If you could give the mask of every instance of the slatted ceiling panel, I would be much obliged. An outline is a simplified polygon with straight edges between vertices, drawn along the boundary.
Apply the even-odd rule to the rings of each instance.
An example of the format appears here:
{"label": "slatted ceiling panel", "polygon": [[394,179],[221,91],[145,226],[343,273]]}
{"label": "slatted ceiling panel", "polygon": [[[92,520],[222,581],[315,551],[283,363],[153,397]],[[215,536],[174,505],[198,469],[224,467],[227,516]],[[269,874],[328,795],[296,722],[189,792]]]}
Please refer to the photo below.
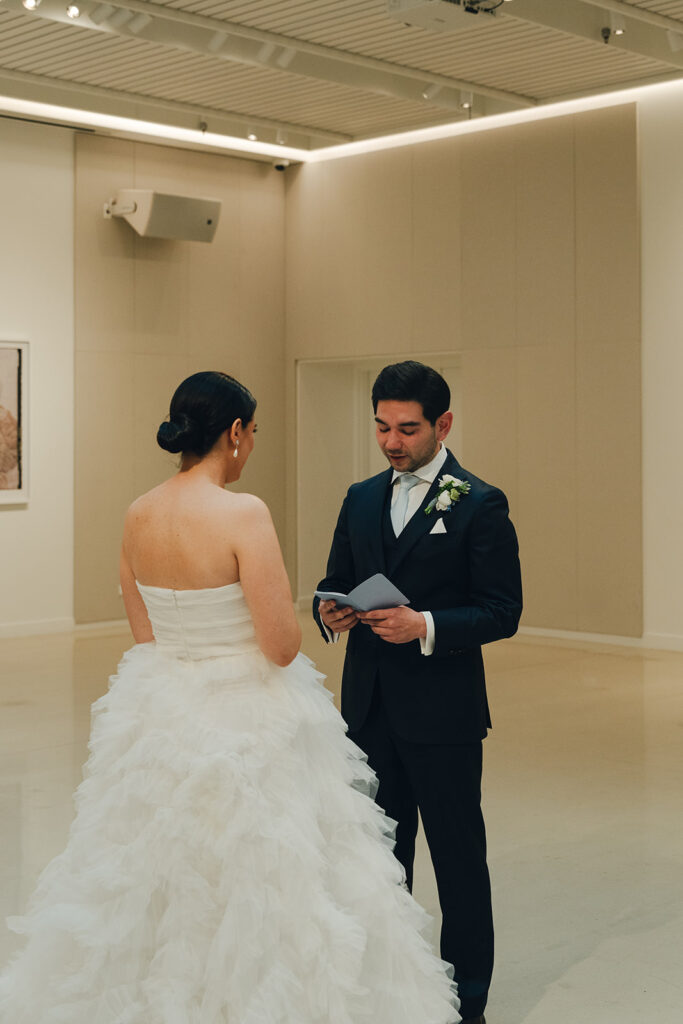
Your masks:
{"label": "slatted ceiling panel", "polygon": [[683,2],[680,0],[623,0],[630,6],[655,13],[678,20],[683,20]]}
{"label": "slatted ceiling panel", "polygon": [[41,21],[39,33],[26,31],[25,18],[17,15],[15,26],[7,25],[12,16],[0,20],[0,64],[10,69],[43,74],[49,78],[108,88],[146,98],[173,100],[206,109],[286,121],[310,128],[321,127],[353,136],[392,131],[451,120],[452,115],[424,104],[412,104],[386,97],[376,97],[349,87],[317,82],[276,71],[258,69],[152,45],[144,42],[59,24]]}
{"label": "slatted ceiling panel", "polygon": [[[93,32],[78,26],[55,23],[27,13],[3,10],[0,2],[0,67],[41,76],[48,81],[63,81],[107,89],[130,98],[173,101],[193,106],[210,120],[211,111],[240,114],[358,137],[389,133],[453,120],[453,112],[423,101],[414,102],[362,91],[356,87],[298,77],[295,64],[288,71],[235,64],[214,56],[173,49],[128,36]],[[385,0],[149,0],[157,6],[201,14],[219,20],[229,20],[360,55],[543,100],[558,96],[655,78],[673,72],[671,65],[514,18],[511,14],[494,19],[474,18],[464,31],[439,34],[404,25],[387,15]],[[628,0],[629,5],[683,20],[683,0]]]}
{"label": "slatted ceiling panel", "polygon": [[540,99],[584,89],[598,88],[637,78],[653,77],[672,71],[671,66],[615,47],[605,47],[603,43],[594,44],[558,33],[542,29],[540,31],[516,36],[494,46],[460,51],[455,62],[438,64],[434,69],[442,73]]}
{"label": "slatted ceiling panel", "polygon": [[654,77],[672,71],[669,65],[614,48],[605,48],[602,42],[594,43],[510,17],[498,17],[493,24],[481,24],[472,16],[473,27],[458,33],[433,33],[407,26],[387,17],[384,0],[373,0],[369,3],[321,3],[316,0],[292,0],[281,2],[244,3],[239,0],[156,0],[157,4],[243,23],[355,53],[516,93],[540,99],[587,89],[606,87],[634,79]]}

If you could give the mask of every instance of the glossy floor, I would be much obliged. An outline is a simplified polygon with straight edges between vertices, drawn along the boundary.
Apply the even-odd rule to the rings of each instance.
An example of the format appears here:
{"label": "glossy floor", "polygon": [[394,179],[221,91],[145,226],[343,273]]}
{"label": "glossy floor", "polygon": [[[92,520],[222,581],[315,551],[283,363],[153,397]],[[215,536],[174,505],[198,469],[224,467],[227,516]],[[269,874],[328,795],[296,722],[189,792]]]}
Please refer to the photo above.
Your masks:
{"label": "glossy floor", "polygon": [[[495,728],[485,745],[485,798],[497,933],[497,967],[487,1016],[490,1024],[641,1024],[681,1024],[683,1014],[683,655],[623,648],[560,645],[517,638],[488,648],[486,658]],[[80,778],[89,728],[89,706],[102,692],[121,652],[129,645],[129,636],[79,634],[0,641],[0,795],[2,830],[0,854],[0,916],[21,909],[40,869],[64,844],[72,813],[71,795]],[[311,623],[304,621],[304,648],[328,674],[333,689],[339,677],[342,649],[325,648]],[[420,843],[415,895],[436,915],[438,906],[425,842]],[[14,948],[14,938],[0,927],[0,963]]]}

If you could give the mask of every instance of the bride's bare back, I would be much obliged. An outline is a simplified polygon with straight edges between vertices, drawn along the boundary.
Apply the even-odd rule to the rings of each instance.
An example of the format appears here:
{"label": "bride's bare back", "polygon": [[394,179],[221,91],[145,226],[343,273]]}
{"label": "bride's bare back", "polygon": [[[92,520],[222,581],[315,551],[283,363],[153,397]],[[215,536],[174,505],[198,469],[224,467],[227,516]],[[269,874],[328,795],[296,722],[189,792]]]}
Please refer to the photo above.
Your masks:
{"label": "bride's bare back", "polygon": [[230,493],[207,481],[187,481],[178,475],[137,499],[130,508],[125,521],[124,546],[135,577],[142,584],[180,590],[199,589],[222,586],[240,580],[237,549],[250,529],[249,517],[260,512],[258,499],[251,495]]}
{"label": "bride's bare back", "polygon": [[[256,638],[263,653],[276,664],[287,665],[295,656],[302,638],[277,537],[267,505],[254,495],[225,491],[225,484],[237,480],[254,444],[255,425],[252,419],[245,423],[237,417],[219,436],[205,455],[183,454],[181,470],[172,478],[138,498],[128,509],[124,526],[120,573],[124,603],[136,642],[154,641],[152,628],[136,583],[173,590],[200,590],[240,582],[254,623]],[[200,377],[200,388],[206,378],[233,381],[223,375],[203,372],[183,383],[174,397]]]}

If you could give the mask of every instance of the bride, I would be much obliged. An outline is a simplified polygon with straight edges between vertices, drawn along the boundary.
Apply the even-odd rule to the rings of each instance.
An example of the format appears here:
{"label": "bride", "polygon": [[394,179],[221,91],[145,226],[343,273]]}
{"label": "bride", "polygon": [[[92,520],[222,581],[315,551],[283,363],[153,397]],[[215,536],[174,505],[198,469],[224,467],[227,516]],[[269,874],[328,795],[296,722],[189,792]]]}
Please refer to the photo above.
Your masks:
{"label": "bride", "polygon": [[26,937],[26,946],[0,977],[0,1020],[17,1024],[448,1024],[459,1020],[457,997],[446,968],[419,934],[426,917],[402,884],[402,870],[392,854],[391,825],[371,798],[374,778],[359,749],[346,739],[344,726],[311,662],[298,652],[300,632],[276,535],[266,504],[255,496],[223,490],[238,479],[255,443],[254,400],[248,390],[226,374],[202,371],[178,387],[157,438],[162,448],[183,454],[179,473],[134,502],[125,519],[120,581],[136,645],[125,654],[107,694],[94,704],[90,751],[67,847],[43,872],[26,916],[9,920],[12,928]]}

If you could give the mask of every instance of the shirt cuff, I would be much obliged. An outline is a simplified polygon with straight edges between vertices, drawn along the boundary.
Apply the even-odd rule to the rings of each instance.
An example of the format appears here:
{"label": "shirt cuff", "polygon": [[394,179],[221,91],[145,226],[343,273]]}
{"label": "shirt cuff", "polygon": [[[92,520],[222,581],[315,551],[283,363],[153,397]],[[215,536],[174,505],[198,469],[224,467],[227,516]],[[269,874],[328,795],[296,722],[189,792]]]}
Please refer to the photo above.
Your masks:
{"label": "shirt cuff", "polygon": [[321,623],[326,635],[329,642],[334,644],[338,642],[340,635],[339,633],[335,633],[330,630],[321,619]]}
{"label": "shirt cuff", "polygon": [[426,637],[419,639],[421,651],[422,655],[428,656],[433,653],[435,645],[435,628],[432,614],[428,611],[420,612],[424,617],[426,623],[427,631]]}

